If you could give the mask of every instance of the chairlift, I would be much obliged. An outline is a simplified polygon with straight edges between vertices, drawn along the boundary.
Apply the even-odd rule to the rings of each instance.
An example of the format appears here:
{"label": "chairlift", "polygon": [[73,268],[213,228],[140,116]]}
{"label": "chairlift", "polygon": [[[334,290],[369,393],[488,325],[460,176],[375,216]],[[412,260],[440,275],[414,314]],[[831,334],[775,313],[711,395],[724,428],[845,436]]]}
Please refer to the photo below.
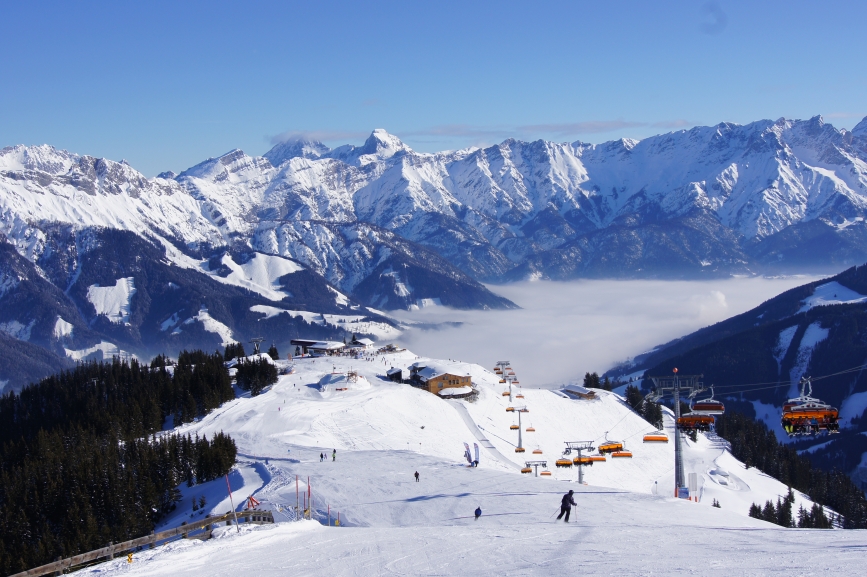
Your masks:
{"label": "chairlift", "polygon": [[611,457],[614,458],[632,458],[632,451],[622,450],[611,453]]}
{"label": "chairlift", "polygon": [[532,472],[532,469],[529,467],[525,467],[521,469],[521,473],[527,474]]}
{"label": "chairlift", "polygon": [[599,445],[598,450],[599,454],[612,453],[616,451],[621,451],[623,448],[623,443],[619,441],[612,441],[608,439],[608,431],[605,434],[605,441]]}
{"label": "chairlift", "polygon": [[592,466],[594,461],[592,460],[590,456],[580,456],[573,459],[573,464],[577,466],[581,465],[582,466]]}
{"label": "chairlift", "polygon": [[607,458],[603,455],[590,455],[588,458],[593,462],[606,462]]}
{"label": "chairlift", "polygon": [[519,430],[520,427],[517,425],[514,424],[510,426],[510,430]]}
{"label": "chairlift", "polygon": [[552,474],[550,471],[546,470],[541,472],[540,471],[540,476],[550,477]]}
{"label": "chairlift", "polygon": [[515,450],[516,453],[523,453],[525,452],[525,448],[521,447],[516,447]]}
{"label": "chairlift", "polygon": [[538,454],[536,455],[543,454],[543,452],[540,447],[539,449],[538,447],[531,452],[534,454]]}
{"label": "chairlift", "polygon": [[535,429],[532,425],[525,429],[527,433],[528,432],[533,432],[537,431]]}
{"label": "chairlift", "polygon": [[556,460],[554,464],[558,467],[572,467],[573,463],[574,462],[570,459],[564,457]]}
{"label": "chairlift", "polygon": [[660,430],[652,433],[645,434],[643,438],[643,442],[660,442],[667,443],[669,440],[667,434]]}
{"label": "chairlift", "polygon": [[698,400],[693,402],[690,407],[693,412],[698,412],[710,415],[719,415],[724,414],[725,408],[723,403],[714,399],[714,393],[713,386],[711,386],[711,396],[706,399]]}
{"label": "chairlift", "polygon": [[801,378],[801,396],[788,400],[783,407],[781,421],[783,428],[789,436],[802,435],[816,435],[824,431],[834,434],[839,432],[839,414],[837,409],[812,396],[812,389],[811,378]]}
{"label": "chairlift", "polygon": [[710,431],[713,426],[715,421],[713,416],[705,413],[693,412],[681,416],[677,421],[677,428],[684,431],[693,431],[693,430],[705,432]]}

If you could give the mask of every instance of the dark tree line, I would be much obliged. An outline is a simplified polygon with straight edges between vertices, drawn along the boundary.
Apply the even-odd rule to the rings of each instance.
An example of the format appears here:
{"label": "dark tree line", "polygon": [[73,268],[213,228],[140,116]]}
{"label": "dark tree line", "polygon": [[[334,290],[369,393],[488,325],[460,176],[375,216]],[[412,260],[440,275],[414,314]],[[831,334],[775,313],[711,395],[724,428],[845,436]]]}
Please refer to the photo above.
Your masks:
{"label": "dark tree line", "polygon": [[133,362],[87,363],[24,388],[20,394],[9,393],[0,397],[0,573],[9,574],[71,555],[149,533],[159,518],[174,508],[180,496],[177,486],[184,482],[193,484],[210,480],[227,473],[237,456],[234,441],[220,432],[210,439],[177,435],[157,436],[167,418],[174,415],[176,424],[202,415],[234,395],[220,354],[184,353],[173,368],[160,356],[148,366]]}
{"label": "dark tree line", "polygon": [[242,343],[230,343],[226,346],[224,356],[226,362],[235,358],[247,357]]}
{"label": "dark tree line", "polygon": [[[758,422],[740,413],[729,412],[716,418],[716,433],[731,443],[733,455],[749,467],[755,467],[785,484],[807,495],[817,504],[831,508],[843,517],[843,528],[867,528],[867,501],[863,492],[857,488],[848,476],[839,470],[823,471],[813,466],[808,458],[799,455],[797,451],[778,442],[775,436],[764,423]],[[815,510],[806,513],[811,523],[822,523],[821,516],[817,516]],[[803,516],[799,512],[799,522]]]}
{"label": "dark tree line", "polygon": [[274,360],[279,360],[279,353],[277,348],[275,344],[273,342],[266,353]]}
{"label": "dark tree line", "polygon": [[804,509],[802,505],[798,510],[797,521],[793,516],[794,495],[791,488],[785,498],[778,498],[775,504],[769,499],[763,507],[755,503],[750,506],[749,516],[785,527],[814,528],[828,529],[833,527],[835,520],[839,525],[840,519],[834,519],[834,515],[828,516],[821,505],[814,503],[810,510]]}
{"label": "dark tree line", "polygon": [[249,361],[245,361],[238,363],[236,376],[237,384],[241,389],[250,391],[252,396],[257,396],[267,386],[276,383],[278,378],[278,374],[276,366],[264,358]]}

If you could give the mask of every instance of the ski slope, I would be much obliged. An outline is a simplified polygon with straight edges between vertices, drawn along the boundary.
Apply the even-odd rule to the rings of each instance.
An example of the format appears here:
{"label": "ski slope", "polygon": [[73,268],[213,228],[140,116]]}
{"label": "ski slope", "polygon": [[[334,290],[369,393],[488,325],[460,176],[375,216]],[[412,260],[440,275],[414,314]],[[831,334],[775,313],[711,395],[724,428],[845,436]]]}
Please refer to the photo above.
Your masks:
{"label": "ski slope", "polygon": [[[239,448],[238,464],[230,476],[236,510],[250,494],[275,513],[275,526],[220,528],[210,542],[183,541],[137,554],[133,565],[114,561],[79,573],[196,576],[249,574],[352,575],[549,575],[612,574],[747,573],[833,571],[852,573],[862,564],[863,531],[787,530],[747,517],[748,505],[786,494],[786,486],[754,469],[748,470],[728,453],[719,439],[699,435],[697,442],[685,442],[685,469],[701,477],[700,503],[673,499],[673,444],[644,444],[642,435],[653,430],[615,394],[601,392],[597,401],[574,400],[549,390],[522,388],[523,399],[505,397],[498,377],[478,365],[451,360],[436,361],[458,375],[470,374],[480,391],[478,401],[443,400],[427,392],[380,378],[390,366],[405,368],[422,358],[407,351],[361,359],[295,359],[295,370],[258,396],[233,399],[200,421],[178,428],[178,432],[209,436],[221,430],[233,436]],[[576,484],[577,469],[556,469],[553,464],[567,441],[603,440],[607,430],[609,439],[624,441],[633,459],[609,459],[585,470],[585,485]],[[181,490],[185,498],[160,528],[230,509],[224,478]],[[355,390],[321,392],[316,384],[326,375],[356,370],[371,386]],[[517,433],[508,427],[518,419],[505,408],[526,404],[522,427],[532,424],[536,433],[524,433],[525,456],[515,454]],[[309,477],[315,521],[288,522],[297,497],[308,490]],[[563,492],[576,490],[573,523],[554,521]],[[551,479],[517,472],[525,459],[548,460]],[[481,460],[478,468],[468,467],[463,457],[463,442],[480,444]],[[205,511],[192,512],[191,501],[206,496]],[[341,527],[327,527],[329,507],[332,520],[340,513]],[[795,509],[810,502],[797,493]],[[478,505],[484,513],[476,522],[471,514]]]}

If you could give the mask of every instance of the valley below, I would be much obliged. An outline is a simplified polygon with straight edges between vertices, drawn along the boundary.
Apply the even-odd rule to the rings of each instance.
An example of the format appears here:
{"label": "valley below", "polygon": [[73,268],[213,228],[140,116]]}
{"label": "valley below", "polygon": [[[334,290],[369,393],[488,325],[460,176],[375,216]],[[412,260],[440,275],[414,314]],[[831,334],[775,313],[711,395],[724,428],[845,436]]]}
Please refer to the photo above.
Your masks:
{"label": "valley below", "polygon": [[[399,340],[420,353],[436,358],[456,358],[492,367],[502,356],[521,368],[522,382],[531,387],[557,387],[569,382],[580,382],[586,372],[603,372],[659,345],[748,310],[786,290],[813,281],[819,277],[801,275],[775,278],[756,277],[693,281],[624,280],[528,281],[502,285],[486,285],[489,290],[517,304],[521,308],[510,310],[466,311],[437,306],[391,314],[408,325]],[[414,328],[413,323],[422,323],[422,329]]]}

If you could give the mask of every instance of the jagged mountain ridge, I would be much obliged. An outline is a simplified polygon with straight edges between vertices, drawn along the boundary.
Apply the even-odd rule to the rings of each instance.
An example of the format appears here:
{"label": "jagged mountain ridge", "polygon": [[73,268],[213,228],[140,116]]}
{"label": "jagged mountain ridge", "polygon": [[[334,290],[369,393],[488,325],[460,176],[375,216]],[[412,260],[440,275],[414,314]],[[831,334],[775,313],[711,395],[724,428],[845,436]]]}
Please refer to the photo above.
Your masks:
{"label": "jagged mountain ridge", "polygon": [[10,147],[0,153],[0,180],[4,231],[24,255],[40,248],[40,221],[48,220],[134,230],[146,228],[187,248],[241,244],[295,258],[317,270],[348,293],[378,266],[357,267],[355,253],[321,259],[320,249],[329,236],[296,234],[294,243],[274,243],[274,232],[284,228],[313,230],[317,223],[352,225],[362,221],[428,247],[472,277],[481,280],[584,277],[687,276],[843,266],[867,260],[867,195],[867,124],[863,121],[851,131],[838,130],[817,117],[806,121],[759,121],[744,126],[726,123],[680,131],[636,141],[625,139],[601,144],[505,141],[496,146],[430,154],[414,152],[396,137],[377,128],[362,146],[329,147],[300,138],[279,144],[262,157],[250,157],[238,149],[177,174],[166,173],[149,181],[124,163],[81,157],[46,147]]}

